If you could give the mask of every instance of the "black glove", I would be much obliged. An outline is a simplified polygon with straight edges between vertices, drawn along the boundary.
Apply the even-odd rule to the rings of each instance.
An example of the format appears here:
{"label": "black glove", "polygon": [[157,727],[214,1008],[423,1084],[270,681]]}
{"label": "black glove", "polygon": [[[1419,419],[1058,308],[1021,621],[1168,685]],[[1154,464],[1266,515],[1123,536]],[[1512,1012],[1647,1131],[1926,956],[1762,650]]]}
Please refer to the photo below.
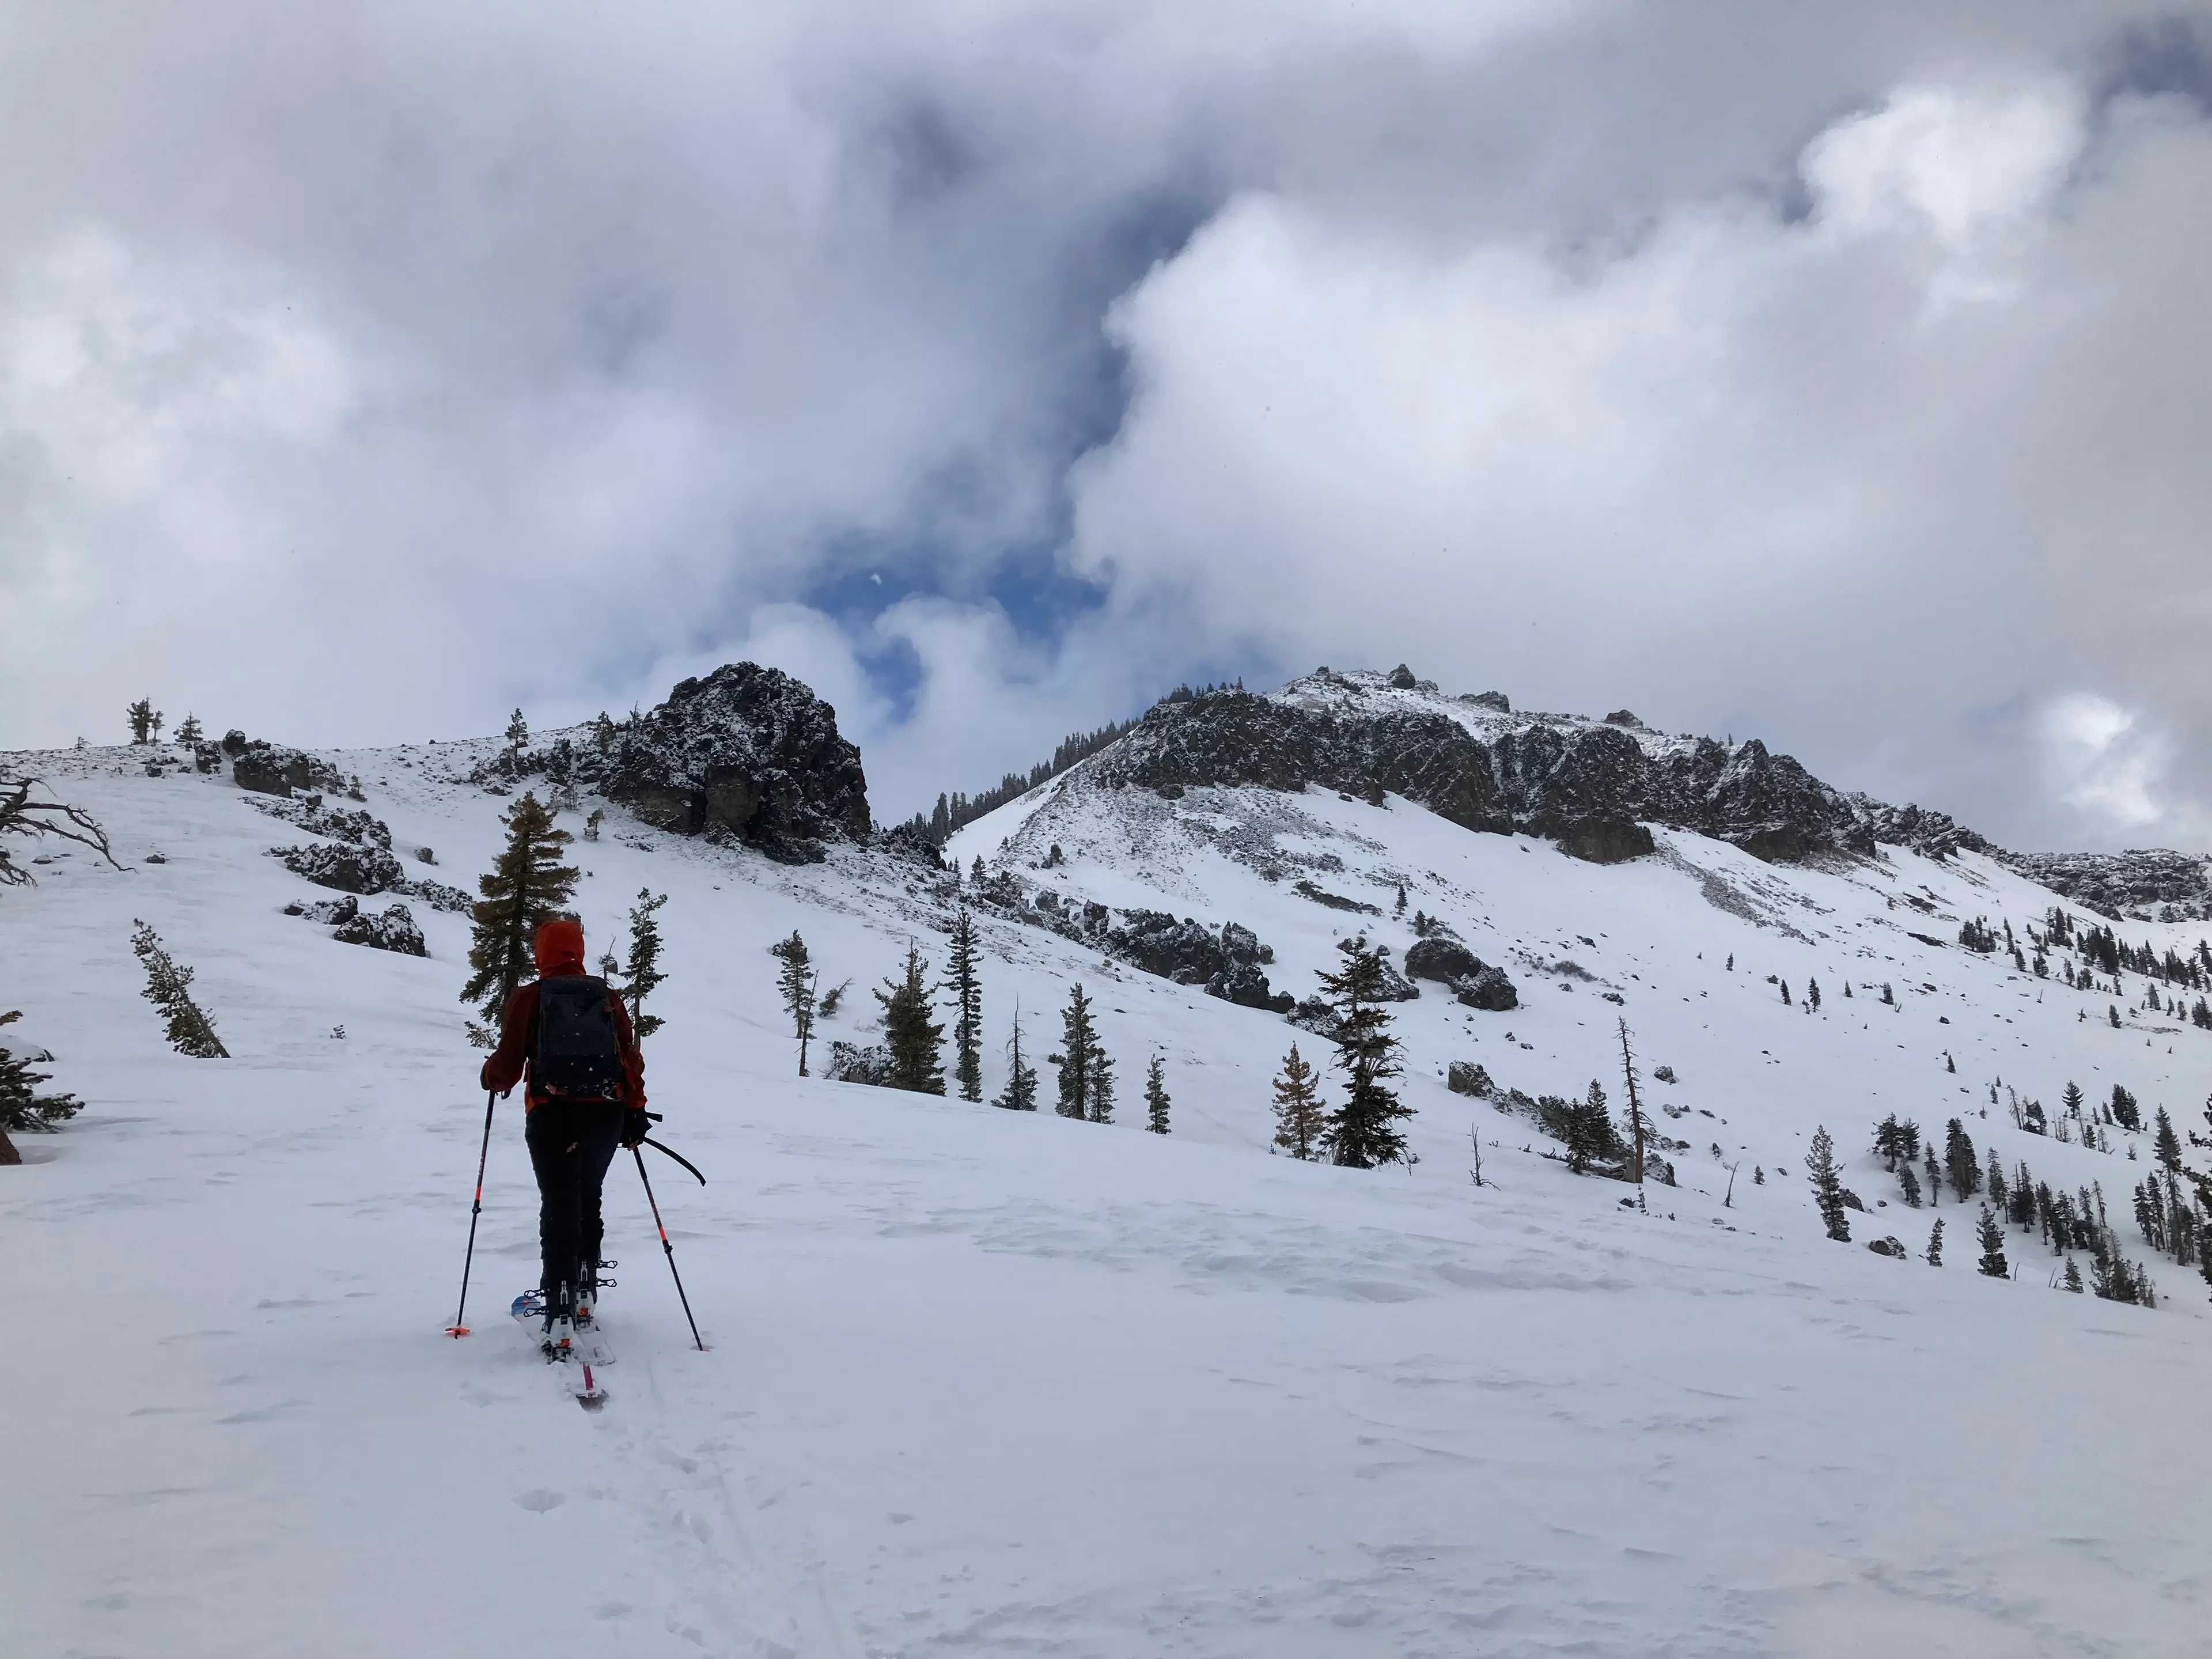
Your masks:
{"label": "black glove", "polygon": [[624,1109],[621,1145],[626,1149],[634,1149],[641,1145],[649,1132],[650,1123],[647,1112],[642,1107]]}

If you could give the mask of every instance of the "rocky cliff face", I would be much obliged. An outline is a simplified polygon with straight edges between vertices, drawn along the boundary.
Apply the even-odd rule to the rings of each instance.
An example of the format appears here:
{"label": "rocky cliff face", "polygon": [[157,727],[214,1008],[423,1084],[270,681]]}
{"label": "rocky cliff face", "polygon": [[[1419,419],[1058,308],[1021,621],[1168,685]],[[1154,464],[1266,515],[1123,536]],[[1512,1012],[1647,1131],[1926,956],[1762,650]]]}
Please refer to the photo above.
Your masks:
{"label": "rocky cliff face", "polygon": [[1754,739],[1738,744],[1654,732],[1623,710],[1602,720],[1512,712],[1497,693],[1450,700],[1402,667],[1391,675],[1319,672],[1267,696],[1226,690],[1156,706],[1127,737],[1086,764],[1095,782],[1173,793],[1198,786],[1250,785],[1293,791],[1314,785],[1350,793],[1397,793],[1470,830],[1546,836],[1577,857],[1609,863],[1654,850],[1647,823],[1678,827],[1728,841],[1770,862],[1873,852],[1881,807],[1831,787]]}
{"label": "rocky cliff face", "polygon": [[678,684],[665,702],[631,721],[579,729],[544,747],[502,757],[482,769],[488,781],[543,775],[559,789],[589,788],[626,805],[640,818],[659,828],[685,834],[726,834],[782,862],[818,860],[825,842],[842,838],[865,842],[872,830],[860,751],[837,731],[835,710],[801,683],[778,670],[739,662]]}

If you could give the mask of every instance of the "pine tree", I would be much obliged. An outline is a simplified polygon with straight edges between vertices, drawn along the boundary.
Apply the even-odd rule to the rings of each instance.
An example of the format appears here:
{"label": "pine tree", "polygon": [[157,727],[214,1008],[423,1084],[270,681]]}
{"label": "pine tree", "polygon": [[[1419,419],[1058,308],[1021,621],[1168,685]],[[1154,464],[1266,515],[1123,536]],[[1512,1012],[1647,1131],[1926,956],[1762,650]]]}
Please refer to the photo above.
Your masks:
{"label": "pine tree", "polygon": [[1957,1199],[1962,1203],[1979,1190],[1981,1180],[1979,1158],[1960,1118],[1954,1118],[1947,1125],[1944,1159],[1946,1170]]}
{"label": "pine tree", "polygon": [[666,1024],[661,1017],[642,1013],[642,1001],[667,978],[659,969],[662,941],[654,914],[667,902],[667,895],[653,896],[648,888],[641,887],[635,904],[628,914],[630,930],[622,994],[630,1017],[635,1036],[641,1041],[659,1030]]}
{"label": "pine tree", "polygon": [[957,1010],[953,1029],[956,1059],[955,1076],[960,1098],[979,1103],[983,1099],[980,1054],[981,1031],[981,992],[976,971],[977,939],[970,914],[964,903],[957,912],[951,937],[945,988],[953,993]]}
{"label": "pine tree", "polygon": [[1808,1149],[1805,1167],[1829,1238],[1839,1242],[1849,1242],[1850,1233],[1839,1174],[1833,1153],[1832,1140],[1824,1126],[1819,1127]]}
{"label": "pine tree", "polygon": [[1984,1178],[1990,1205],[2001,1217],[2006,1212],[2008,1192],[2006,1180],[1999,1157],[1992,1145],[1987,1152]]}
{"label": "pine tree", "polygon": [[1932,1140],[1924,1148],[1925,1158],[1924,1167],[1929,1198],[1931,1206],[1941,1205],[1942,1174]]}
{"label": "pine tree", "polygon": [[528,745],[529,732],[521,710],[518,708],[514,711],[504,734],[510,755],[518,755]]}
{"label": "pine tree", "polygon": [[1273,1104],[1277,1127],[1273,1145],[1302,1161],[1316,1158],[1326,1127],[1326,1117],[1314,1067],[1303,1060],[1294,1042],[1280,1073],[1273,1083]]}
{"label": "pine tree", "polygon": [[1157,1051],[1151,1058],[1146,1075],[1145,1095],[1147,1109],[1147,1131],[1164,1136],[1170,1133],[1170,1098],[1164,1085],[1163,1057]]}
{"label": "pine tree", "polygon": [[1816,1012],[1820,1009],[1821,1003],[1821,994],[1816,980],[1808,977],[1807,1003],[1811,1009]]}
{"label": "pine tree", "polygon": [[1033,1112],[1036,1109],[1037,1075],[1035,1067],[1026,1065],[1022,1048],[1022,1031],[1018,1010],[1007,1048],[1010,1058],[1009,1079],[1005,1091],[992,1103],[996,1108]]}
{"label": "pine tree", "polygon": [[177,728],[173,740],[179,747],[192,748],[204,740],[204,732],[201,723],[195,714],[189,712],[185,720]]}
{"label": "pine tree", "polygon": [[927,965],[910,943],[902,977],[896,981],[886,979],[884,988],[873,993],[882,1007],[886,1044],[890,1052],[891,1070],[887,1086],[912,1091],[941,1096],[945,1092],[941,1053],[944,1028],[928,1018],[933,1008],[926,975]]}
{"label": "pine tree", "polygon": [[2170,1118],[2162,1105],[2156,1111],[2154,1119],[2154,1156],[2158,1164],[2170,1173],[2178,1174],[2181,1168],[2181,1147]]}
{"label": "pine tree", "polygon": [[1786,1005],[1790,1005],[1792,1000],[1786,980],[1778,981],[1780,990],[1781,1000]]}
{"label": "pine tree", "polygon": [[1912,1164],[1908,1161],[1901,1166],[1899,1172],[1903,1200],[1909,1207],[1919,1208],[1922,1200],[1922,1188]]}
{"label": "pine tree", "polygon": [[147,744],[157,736],[162,721],[160,713],[154,708],[149,698],[143,698],[128,705],[126,714],[134,746]]}
{"label": "pine tree", "polygon": [[2122,1021],[2118,1011],[2116,1004],[2108,1004],[2109,1023],[2113,1029],[2122,1029]]}
{"label": "pine tree", "polygon": [[1364,1169],[1407,1158],[1405,1139],[1396,1124],[1413,1115],[1386,1083],[1401,1073],[1400,1045],[1390,1029],[1390,1015],[1383,1000],[1386,966],[1382,948],[1370,945],[1364,936],[1338,943],[1343,962],[1336,973],[1319,975],[1322,988],[1333,1006],[1334,1016],[1328,1034],[1337,1050],[1334,1064],[1347,1074],[1346,1103],[1331,1116],[1323,1138],[1334,1162],[1342,1166]]}
{"label": "pine tree", "polygon": [[[50,1074],[33,1071],[31,1063],[0,1046],[0,1145],[4,1145],[6,1133],[50,1132],[78,1112],[82,1105],[70,1093],[40,1095],[36,1085],[50,1080]],[[0,1012],[0,1028],[21,1018],[20,1011]]]}
{"label": "pine tree", "polygon": [[807,1053],[817,1012],[816,988],[819,978],[807,947],[797,928],[791,936],[769,946],[769,953],[780,962],[775,986],[783,1006],[793,1022],[794,1038],[799,1043],[799,1076],[808,1076]]}
{"label": "pine tree", "polygon": [[229,1058],[209,1018],[191,995],[189,988],[195,971],[173,961],[150,926],[135,918],[131,947],[145,968],[149,982],[142,994],[163,1014],[166,1036],[176,1052],[195,1058]]}
{"label": "pine tree", "polygon": [[2138,1102],[2131,1093],[2120,1085],[2115,1084],[2109,1109],[2112,1121],[2120,1127],[2133,1132],[2141,1132],[2142,1123]]}
{"label": "pine tree", "polygon": [[567,905],[580,872],[576,867],[559,864],[560,849],[572,841],[568,833],[555,828],[552,813],[528,792],[501,817],[508,834],[507,844],[490,872],[479,878],[480,901],[474,906],[472,941],[467,959],[473,971],[458,1000],[480,1006],[486,1022],[495,1028],[509,996],[532,968],[532,945],[538,928]]}
{"label": "pine tree", "polygon": [[1395,914],[1403,915],[1406,910],[1407,902],[1407,895],[1404,884],[1401,881],[1396,886],[1396,894],[1395,904]]}
{"label": "pine tree", "polygon": [[1945,1225],[1940,1216],[1933,1223],[1929,1242],[1923,1259],[1929,1265],[1942,1266],[1942,1236]]}
{"label": "pine tree", "polygon": [[1091,1004],[1079,982],[1072,987],[1069,1005],[1062,1011],[1063,1036],[1060,1053],[1050,1058],[1059,1067],[1056,1115],[1080,1121],[1086,1116],[1091,1093],[1091,1071],[1101,1050],[1091,1012]]}
{"label": "pine tree", "polygon": [[2081,1294],[2084,1289],[2083,1280],[2077,1264],[2072,1255],[2066,1257],[2063,1283],[2063,1288],[2069,1292]]}
{"label": "pine tree", "polygon": [[1085,1116],[1088,1121],[1103,1124],[1112,1122],[1115,1097],[1114,1064],[1101,1045],[1095,1048],[1091,1056],[1085,1081]]}
{"label": "pine tree", "polygon": [[1977,1270],[1985,1277],[2009,1278],[2009,1267],[2004,1252],[2004,1231],[1986,1204],[1981,1206],[1977,1236],[1981,1252]]}

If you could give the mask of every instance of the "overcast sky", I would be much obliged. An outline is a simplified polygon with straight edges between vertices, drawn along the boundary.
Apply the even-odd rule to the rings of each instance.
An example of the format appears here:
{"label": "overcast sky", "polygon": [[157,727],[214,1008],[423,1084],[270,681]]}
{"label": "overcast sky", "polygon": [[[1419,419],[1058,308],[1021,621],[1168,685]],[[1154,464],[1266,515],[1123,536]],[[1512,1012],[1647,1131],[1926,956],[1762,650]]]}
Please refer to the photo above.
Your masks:
{"label": "overcast sky", "polygon": [[1134,712],[1178,682],[1407,663],[1453,690],[1503,689],[1521,706],[1599,713],[1625,705],[1664,729],[1762,737],[1839,785],[1939,806],[2016,847],[2211,846],[2212,24],[2203,6],[1859,0],[1849,6],[1382,0],[836,4],[12,3],[0,11],[0,746],[117,739],[129,699],[307,744],[491,732],[518,702],[538,725],[657,702],[679,677],[746,656],[798,673],[836,704],[886,820],[1042,757],[1062,733]]}

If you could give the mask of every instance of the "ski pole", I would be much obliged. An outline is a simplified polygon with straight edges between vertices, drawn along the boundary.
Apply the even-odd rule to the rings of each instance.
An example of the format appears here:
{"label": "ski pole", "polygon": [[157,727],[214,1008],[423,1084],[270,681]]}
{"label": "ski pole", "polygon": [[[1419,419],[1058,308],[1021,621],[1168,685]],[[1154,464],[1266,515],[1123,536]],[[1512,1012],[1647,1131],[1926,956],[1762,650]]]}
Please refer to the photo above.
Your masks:
{"label": "ski pole", "polygon": [[704,1342],[700,1337],[675,1262],[672,1247],[653,1193],[640,1149],[632,1146],[633,1154],[678,1292],[698,1350],[706,1352]]}
{"label": "ski pole", "polygon": [[657,1140],[648,1136],[644,1139],[642,1144],[661,1152],[678,1163],[697,1179],[702,1186],[707,1184],[705,1176],[690,1161]]}
{"label": "ski pole", "polygon": [[481,1197],[496,1093],[488,1090],[486,1114],[474,1197],[472,1202],[471,1225],[455,1322],[447,1330],[447,1334],[456,1339],[468,1335],[471,1332],[463,1322],[466,1295],[472,1263],[473,1246],[481,1210]]}

